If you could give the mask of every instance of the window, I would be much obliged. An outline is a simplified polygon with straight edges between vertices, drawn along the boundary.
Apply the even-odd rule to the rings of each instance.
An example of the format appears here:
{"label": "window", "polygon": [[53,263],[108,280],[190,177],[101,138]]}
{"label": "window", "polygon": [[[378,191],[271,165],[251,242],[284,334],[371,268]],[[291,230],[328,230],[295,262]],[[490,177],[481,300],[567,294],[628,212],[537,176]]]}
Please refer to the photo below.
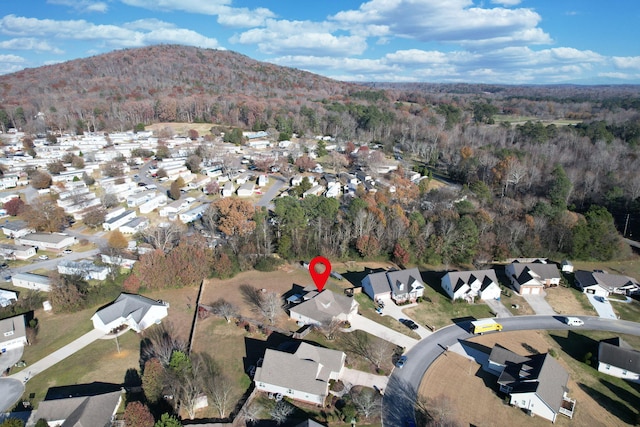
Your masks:
{"label": "window", "polygon": [[606,370],[609,370],[611,366],[608,364],[606,364],[605,367]]}
{"label": "window", "polygon": [[14,331],[6,331],[8,332],[4,332],[4,336],[7,337],[12,336],[14,333]]}
{"label": "window", "polygon": [[627,375],[628,373],[628,371],[627,370],[623,370],[622,373],[622,375]]}

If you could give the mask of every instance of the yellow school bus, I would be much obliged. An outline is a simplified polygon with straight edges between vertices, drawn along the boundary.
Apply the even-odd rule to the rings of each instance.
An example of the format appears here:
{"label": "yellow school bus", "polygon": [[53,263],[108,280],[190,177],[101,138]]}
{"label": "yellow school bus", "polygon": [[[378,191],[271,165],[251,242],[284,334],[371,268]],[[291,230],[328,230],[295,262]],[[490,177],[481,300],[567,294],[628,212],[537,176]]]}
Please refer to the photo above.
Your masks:
{"label": "yellow school bus", "polygon": [[482,319],[484,320],[471,321],[471,328],[470,332],[474,334],[483,334],[484,332],[499,331],[503,330],[503,326],[492,319]]}

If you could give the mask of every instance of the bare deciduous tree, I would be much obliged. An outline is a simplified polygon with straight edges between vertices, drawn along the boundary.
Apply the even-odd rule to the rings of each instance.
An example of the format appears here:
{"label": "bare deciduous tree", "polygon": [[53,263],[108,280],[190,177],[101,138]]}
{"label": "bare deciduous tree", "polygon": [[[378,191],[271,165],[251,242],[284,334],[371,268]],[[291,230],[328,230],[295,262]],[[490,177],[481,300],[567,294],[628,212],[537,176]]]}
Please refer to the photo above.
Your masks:
{"label": "bare deciduous tree", "polygon": [[283,304],[281,296],[275,292],[263,292],[252,286],[247,284],[244,284],[239,287],[245,301],[251,306],[253,311],[258,313],[265,317],[272,325],[276,317],[279,314]]}
{"label": "bare deciduous tree", "polygon": [[150,227],[142,231],[141,233],[144,240],[155,248],[167,252],[174,248],[178,243],[183,232],[183,227],[175,222],[171,222],[163,226],[158,226]]}
{"label": "bare deciduous tree", "polygon": [[375,391],[368,388],[361,388],[357,390],[352,389],[350,393],[351,398],[354,405],[360,414],[361,413],[367,419],[381,408],[381,396]]}
{"label": "bare deciduous tree", "polygon": [[292,405],[285,401],[279,401],[275,405],[270,412],[272,419],[279,425],[283,424],[291,414],[294,409]]}
{"label": "bare deciduous tree", "polygon": [[212,303],[209,308],[212,313],[217,316],[224,317],[228,324],[230,320],[238,315],[238,310],[236,306],[227,301],[223,299],[219,299]]}
{"label": "bare deciduous tree", "polygon": [[385,361],[390,361],[393,355],[395,348],[393,344],[387,341],[370,335],[361,331],[353,331],[355,332],[343,333],[338,337],[347,351],[360,356],[372,363],[378,370]]}
{"label": "bare deciduous tree", "polygon": [[148,345],[143,346],[141,350],[141,355],[144,362],[154,357],[158,359],[165,368],[169,366],[172,354],[176,351],[181,351],[186,352],[187,346],[185,342],[177,337],[173,330],[172,323],[165,322],[145,330],[145,334],[148,341]]}

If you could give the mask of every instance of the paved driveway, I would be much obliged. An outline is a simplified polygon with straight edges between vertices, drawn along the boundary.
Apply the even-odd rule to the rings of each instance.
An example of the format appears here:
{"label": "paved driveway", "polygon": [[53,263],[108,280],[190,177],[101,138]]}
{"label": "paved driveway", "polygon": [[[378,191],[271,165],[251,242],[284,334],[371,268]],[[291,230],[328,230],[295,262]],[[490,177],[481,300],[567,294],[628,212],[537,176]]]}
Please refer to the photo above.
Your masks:
{"label": "paved driveway", "polygon": [[4,412],[10,410],[20,398],[23,394],[25,390],[24,385],[21,381],[15,379],[7,378],[0,378],[0,410]]}
{"label": "paved driveway", "polygon": [[21,346],[17,348],[10,349],[0,355],[0,372],[6,372],[9,368],[13,367],[15,363],[21,360],[22,358],[24,348],[25,347]]}
{"label": "paved driveway", "polygon": [[603,301],[600,297],[596,297],[591,294],[586,294],[589,301],[597,311],[599,317],[603,318],[614,319],[618,319],[612,307],[610,302],[606,299]]}
{"label": "paved driveway", "polygon": [[[404,312],[405,309],[413,307],[419,304],[417,303],[409,304],[402,306],[397,306],[394,302],[390,300],[385,302],[385,306],[382,310],[382,315],[391,317],[397,320],[402,319],[410,319]],[[422,338],[429,336],[432,332],[426,328],[419,324],[412,319],[419,327],[415,331]]]}
{"label": "paved driveway", "polygon": [[512,313],[508,310],[500,300],[490,299],[485,301],[486,303],[495,314],[496,312],[496,317],[500,318],[503,317],[511,317]]}
{"label": "paved driveway", "polygon": [[344,368],[343,372],[340,378],[343,382],[348,383],[352,385],[359,385],[377,389],[382,390],[387,387],[388,377],[379,375],[376,375],[361,371],[347,368]]}
{"label": "paved driveway", "polygon": [[358,314],[354,316],[353,315],[350,321],[352,329],[362,330],[399,346],[404,347],[407,351],[419,341],[378,323],[359,314]]}
{"label": "paved driveway", "polygon": [[536,315],[553,315],[557,314],[545,299],[543,295],[527,295],[523,295],[523,297],[531,307],[534,311]]}

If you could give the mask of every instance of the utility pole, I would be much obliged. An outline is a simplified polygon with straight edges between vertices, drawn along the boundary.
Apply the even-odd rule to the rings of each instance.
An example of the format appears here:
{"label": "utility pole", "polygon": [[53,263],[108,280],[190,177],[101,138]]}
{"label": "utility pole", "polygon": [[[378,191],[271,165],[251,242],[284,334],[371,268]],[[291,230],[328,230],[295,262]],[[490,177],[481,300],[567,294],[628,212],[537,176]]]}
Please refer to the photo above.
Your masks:
{"label": "utility pole", "polygon": [[627,212],[626,218],[625,225],[623,233],[623,237],[626,237],[630,214],[628,213]]}

